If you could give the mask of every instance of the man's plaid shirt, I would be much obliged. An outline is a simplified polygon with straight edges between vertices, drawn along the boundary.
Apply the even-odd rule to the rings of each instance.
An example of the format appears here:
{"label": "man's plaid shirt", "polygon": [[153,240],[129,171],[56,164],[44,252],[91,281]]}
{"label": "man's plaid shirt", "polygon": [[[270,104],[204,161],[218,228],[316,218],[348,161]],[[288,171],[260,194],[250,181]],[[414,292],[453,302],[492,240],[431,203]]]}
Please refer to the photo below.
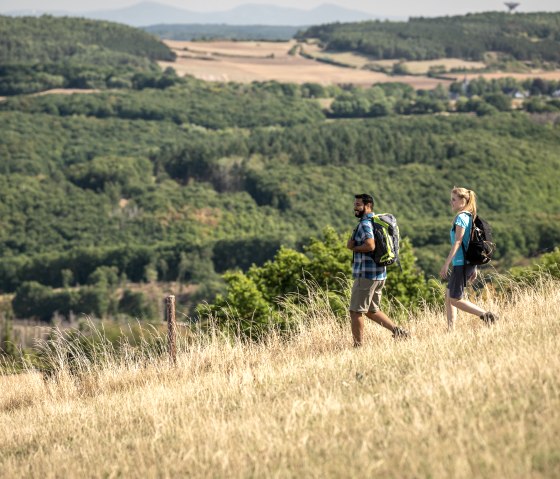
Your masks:
{"label": "man's plaid shirt", "polygon": [[[385,266],[378,266],[369,255],[362,253],[353,253],[353,260],[352,273],[354,278],[365,278],[375,280],[382,280],[386,279],[387,275]],[[353,237],[355,241],[355,246],[360,246],[369,238],[373,238],[372,219],[374,213],[368,213],[361,218]]]}

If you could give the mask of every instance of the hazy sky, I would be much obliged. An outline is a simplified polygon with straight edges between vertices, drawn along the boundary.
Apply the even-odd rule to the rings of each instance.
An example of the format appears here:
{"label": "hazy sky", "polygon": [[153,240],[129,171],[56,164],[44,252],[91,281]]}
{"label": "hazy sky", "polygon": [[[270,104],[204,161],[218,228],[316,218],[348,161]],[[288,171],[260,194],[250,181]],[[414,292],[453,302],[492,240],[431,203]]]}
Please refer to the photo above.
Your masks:
{"label": "hazy sky", "polygon": [[[379,15],[402,16],[427,16],[450,15],[493,10],[506,10],[503,1],[493,0],[471,0],[467,1],[453,0],[444,1],[440,0],[396,0],[390,1],[368,0],[206,0],[202,2],[198,0],[154,0],[159,2],[189,10],[198,11],[227,10],[241,4],[253,3],[260,4],[272,4],[303,9],[310,9],[323,3],[331,3]],[[82,0],[78,2],[74,0],[0,0],[0,12],[27,9],[81,11],[108,9],[114,9],[138,3],[142,0]],[[560,11],[560,0],[521,0],[517,11],[523,12],[544,11]]]}

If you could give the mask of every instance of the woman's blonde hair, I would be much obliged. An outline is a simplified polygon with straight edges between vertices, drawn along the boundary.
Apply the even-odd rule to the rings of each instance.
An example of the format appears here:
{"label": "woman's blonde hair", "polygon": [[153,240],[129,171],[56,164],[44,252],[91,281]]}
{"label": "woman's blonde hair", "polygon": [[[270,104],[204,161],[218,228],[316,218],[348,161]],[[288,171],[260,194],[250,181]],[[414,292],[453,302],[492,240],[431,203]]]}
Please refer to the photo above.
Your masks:
{"label": "woman's blonde hair", "polygon": [[455,186],[450,193],[458,197],[466,200],[466,205],[462,211],[470,212],[474,219],[477,213],[477,202],[476,195],[474,191],[468,189]]}

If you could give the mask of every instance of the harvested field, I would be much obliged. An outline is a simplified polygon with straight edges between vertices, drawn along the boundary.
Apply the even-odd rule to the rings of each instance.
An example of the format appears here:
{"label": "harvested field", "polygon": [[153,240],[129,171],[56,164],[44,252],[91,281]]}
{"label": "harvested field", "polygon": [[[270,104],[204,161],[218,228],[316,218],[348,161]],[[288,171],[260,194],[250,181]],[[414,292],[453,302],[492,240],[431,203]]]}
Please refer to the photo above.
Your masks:
{"label": "harvested field", "polygon": [[411,84],[414,88],[432,89],[441,83],[446,84],[450,81],[423,77],[405,76],[394,77],[381,73],[345,68],[318,62],[297,56],[288,55],[288,51],[294,46],[295,42],[186,42],[166,41],[168,45],[174,49],[178,56],[176,62],[159,62],[162,68],[173,67],[179,75],[191,75],[197,78],[208,81],[236,82],[249,83],[253,81],[272,81],[299,83],[312,82],[323,84],[353,84],[361,86],[368,86],[375,83],[398,82]]}
{"label": "harvested field", "polygon": [[278,56],[288,56],[289,51],[297,42],[294,40],[286,42],[235,42],[227,41],[205,42],[177,41],[167,40],[164,42],[178,54],[184,51],[199,54],[212,55],[216,55],[263,58],[271,55]]}
{"label": "harvested field", "polygon": [[453,69],[464,69],[471,70],[482,69],[486,67],[485,63],[481,62],[469,61],[453,58],[444,58],[440,59],[421,61],[415,61],[405,62],[404,64],[410,73],[417,74],[426,74],[431,67],[441,66],[445,67],[445,71],[449,71]]}
{"label": "harvested field", "polygon": [[399,82],[409,84],[417,89],[433,89],[439,84],[448,84],[453,81],[465,78],[470,79],[482,76],[488,79],[510,77],[520,80],[538,77],[551,80],[560,80],[560,71],[534,71],[526,73],[510,73],[506,72],[486,73],[449,73],[445,75],[447,79],[437,79],[421,76],[429,71],[430,67],[442,65],[446,70],[458,69],[477,70],[485,67],[484,62],[475,62],[452,58],[445,58],[427,61],[405,62],[405,66],[413,74],[406,76],[391,76],[381,73],[361,69],[364,65],[373,64],[389,69],[398,60],[373,60],[369,57],[351,52],[331,52],[322,50],[317,43],[300,44],[304,52],[316,58],[326,58],[356,68],[347,68],[290,55],[289,51],[298,44],[295,40],[284,42],[236,42],[228,41],[206,42],[173,41],[169,40],[164,42],[173,49],[179,58],[174,62],[159,62],[163,68],[170,66],[181,75],[190,75],[206,81],[238,82],[247,83],[254,81],[272,81],[299,83],[314,82],[326,85],[331,84],[352,84],[360,86],[368,86],[376,83]]}

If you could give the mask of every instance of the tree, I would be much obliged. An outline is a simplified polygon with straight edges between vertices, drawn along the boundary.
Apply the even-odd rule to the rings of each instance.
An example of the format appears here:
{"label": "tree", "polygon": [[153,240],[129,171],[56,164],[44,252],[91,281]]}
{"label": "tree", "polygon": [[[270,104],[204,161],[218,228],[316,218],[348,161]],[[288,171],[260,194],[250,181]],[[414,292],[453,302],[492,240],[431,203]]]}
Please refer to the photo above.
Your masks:
{"label": "tree", "polygon": [[[304,254],[287,248],[281,248],[272,261],[268,261],[261,267],[254,266],[245,274],[241,272],[230,272],[223,275],[227,285],[227,293],[217,297],[213,304],[199,306],[197,310],[200,317],[213,318],[219,326],[231,333],[239,333],[244,337],[250,339],[259,339],[268,331],[275,329],[282,331],[286,330],[285,315],[279,315],[282,297],[295,294],[291,299],[292,302],[306,297],[310,286],[329,290],[331,305],[335,305],[338,315],[345,316],[348,305],[344,306],[348,281],[351,275],[351,263],[352,257],[346,246],[346,239],[327,226],[321,238],[311,239],[308,245],[304,246]],[[401,255],[401,269],[393,267],[388,276],[387,285],[387,300],[409,309],[416,307],[424,301],[434,300],[422,273],[417,267],[410,241],[406,239],[402,242]]]}

